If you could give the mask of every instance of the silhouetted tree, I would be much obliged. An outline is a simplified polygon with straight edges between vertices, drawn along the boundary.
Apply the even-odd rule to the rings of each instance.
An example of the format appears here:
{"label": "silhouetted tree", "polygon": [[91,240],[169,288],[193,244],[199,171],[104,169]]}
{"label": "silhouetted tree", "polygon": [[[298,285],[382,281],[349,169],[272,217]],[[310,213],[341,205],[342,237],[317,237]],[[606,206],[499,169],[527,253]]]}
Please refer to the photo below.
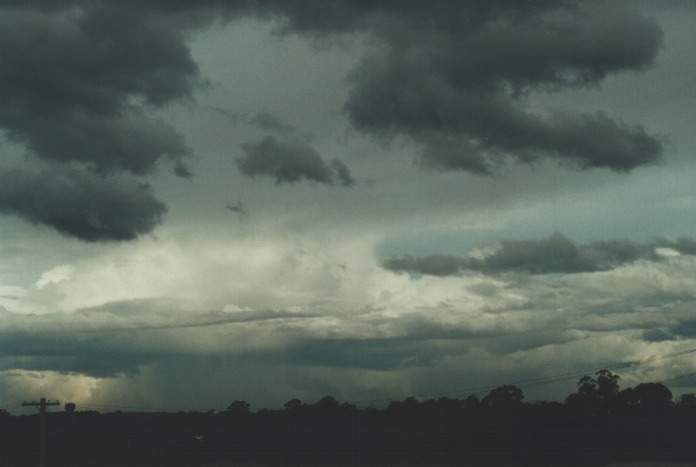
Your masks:
{"label": "silhouetted tree", "polygon": [[696,407],[696,394],[692,393],[685,393],[680,396],[677,403],[681,406]]}
{"label": "silhouetted tree", "polygon": [[631,398],[635,403],[637,405],[648,408],[663,408],[672,404],[672,393],[667,387],[660,383],[641,383],[631,390]]}
{"label": "silhouetted tree", "polygon": [[490,391],[488,395],[483,398],[481,402],[483,406],[498,409],[505,409],[520,406],[524,398],[523,391],[519,388],[513,385],[504,385]]}
{"label": "silhouetted tree", "polygon": [[619,384],[620,376],[617,375],[606,369],[602,369],[595,373],[596,377],[597,389],[600,399],[607,401],[614,400],[618,396],[619,390]]}
{"label": "silhouetted tree", "polygon": [[619,387],[618,383],[620,377],[608,370],[603,369],[596,372],[594,377],[588,376],[584,376],[579,379],[577,392],[566,397],[566,404],[578,408],[590,409],[592,408],[596,409],[600,407],[606,408],[610,405],[617,403],[619,398]]}
{"label": "silhouetted tree", "polygon": [[462,406],[462,402],[461,400],[445,397],[441,397],[435,401],[434,409],[440,412],[448,414],[455,413],[461,410]]}
{"label": "silhouetted tree", "polygon": [[479,408],[481,404],[480,400],[476,395],[472,394],[462,401],[462,406],[464,409],[471,410]]}
{"label": "silhouetted tree", "polygon": [[624,389],[619,392],[619,401],[621,405],[626,406],[638,406],[638,401],[634,389],[635,388],[628,388]]}
{"label": "silhouetted tree", "polygon": [[288,411],[293,410],[297,410],[302,407],[302,403],[299,399],[293,398],[284,404],[284,409]]}
{"label": "silhouetted tree", "polygon": [[578,389],[577,393],[582,396],[588,396],[595,397],[598,391],[597,380],[589,376],[584,376],[579,379],[578,384]]}
{"label": "silhouetted tree", "polygon": [[250,413],[250,404],[245,401],[234,401],[228,406],[227,410],[229,413],[240,414]]}
{"label": "silhouetted tree", "polygon": [[[133,413],[100,414],[96,412],[55,413],[51,415],[48,445],[52,465],[83,467],[98,465],[116,465],[181,467],[195,465],[503,465],[606,465],[610,463],[662,460],[690,466],[696,458],[696,426],[693,422],[696,411],[696,394],[683,394],[672,407],[670,389],[659,383],[644,383],[618,392],[618,375],[605,370],[579,379],[577,390],[567,400],[588,401],[594,404],[574,410],[555,402],[524,403],[523,390],[515,386],[499,386],[480,401],[475,395],[464,399],[444,397],[422,401],[412,397],[390,404],[387,409],[360,409],[327,396],[310,405],[293,398],[280,410],[251,411],[247,401],[235,401],[223,412]],[[35,465],[37,414],[14,416],[0,409],[0,466]]]}
{"label": "silhouetted tree", "polygon": [[64,406],[65,411],[71,413],[75,411],[76,407],[77,406],[73,403],[66,403]]}
{"label": "silhouetted tree", "polygon": [[324,411],[334,410],[338,408],[340,404],[333,396],[327,395],[316,402],[313,406],[314,407]]}
{"label": "silhouetted tree", "polygon": [[401,401],[394,401],[387,407],[387,411],[392,412],[404,413],[409,412],[407,413],[413,414],[417,413],[420,405],[419,401],[413,397],[409,397]]}

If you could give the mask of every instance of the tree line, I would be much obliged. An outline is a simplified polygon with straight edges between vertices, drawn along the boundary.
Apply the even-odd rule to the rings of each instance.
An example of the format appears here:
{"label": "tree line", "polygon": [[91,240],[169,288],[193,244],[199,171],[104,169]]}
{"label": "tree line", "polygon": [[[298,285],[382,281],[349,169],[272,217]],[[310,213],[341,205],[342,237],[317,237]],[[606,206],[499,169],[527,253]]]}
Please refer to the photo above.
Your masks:
{"label": "tree line", "polygon": [[[421,400],[412,397],[392,402],[384,409],[364,408],[327,396],[309,404],[293,398],[277,410],[265,409],[254,412],[247,401],[233,401],[224,411],[142,413],[82,411],[73,404],[66,404],[65,411],[49,414],[47,441],[48,466],[208,466],[244,463],[255,465],[443,465],[605,465],[614,461],[656,461],[696,462],[696,394],[684,394],[675,400],[669,388],[659,383],[645,383],[621,390],[619,386],[620,377],[607,369],[579,379],[576,391],[565,398],[564,402],[525,402],[523,390],[513,385],[498,386],[482,398],[472,395],[462,399],[445,397]],[[37,416],[11,416],[5,412],[0,414],[0,465],[36,465],[37,445]]]}

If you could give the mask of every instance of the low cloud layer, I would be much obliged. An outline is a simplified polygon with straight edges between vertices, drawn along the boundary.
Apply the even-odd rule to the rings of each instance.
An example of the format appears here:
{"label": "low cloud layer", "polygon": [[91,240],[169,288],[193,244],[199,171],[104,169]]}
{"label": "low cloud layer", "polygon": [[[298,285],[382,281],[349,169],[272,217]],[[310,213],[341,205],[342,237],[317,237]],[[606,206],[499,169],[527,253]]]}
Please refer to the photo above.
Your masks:
{"label": "low cloud layer", "polygon": [[[304,238],[290,234],[272,243],[256,231],[246,247],[225,237],[216,248],[204,243],[208,255],[189,254],[202,246],[200,237],[177,242],[164,231],[162,241],[150,239],[109,249],[99,248],[104,254],[45,269],[23,288],[0,288],[0,369],[6,385],[2,392],[6,400],[47,396],[41,391],[57,391],[51,371],[67,375],[78,387],[59,396],[83,409],[90,404],[131,407],[174,407],[178,410],[224,408],[233,400],[249,400],[256,408],[279,407],[293,396],[310,402],[328,394],[352,402],[454,391],[576,371],[624,361],[636,361],[693,346],[693,305],[696,298],[694,255],[659,261],[637,261],[609,271],[551,277],[545,274],[414,278],[373,267],[371,248],[356,248],[352,239],[332,238],[337,242],[349,242],[329,252]],[[659,380],[693,371],[691,359],[622,370],[621,376]],[[527,394],[530,399],[563,396],[574,389],[574,381],[568,381],[568,388],[549,387],[546,395]],[[662,247],[689,251],[694,241],[656,241]],[[25,385],[15,375],[35,374],[34,379]],[[300,237],[306,251],[296,251]]]}
{"label": "low cloud layer", "polygon": [[337,183],[345,187],[352,186],[355,182],[346,165],[336,158],[328,165],[318,152],[308,144],[299,139],[284,139],[280,140],[272,136],[268,136],[257,143],[246,143],[241,146],[246,155],[236,160],[240,171],[247,176],[272,176],[277,184],[286,183],[295,183],[305,180],[330,185]]}
{"label": "low cloud layer", "polygon": [[696,255],[696,240],[689,238],[681,238],[677,240],[657,239],[649,243],[641,244],[628,240],[608,240],[592,242],[587,244],[577,244],[560,233],[556,233],[546,239],[536,240],[500,240],[500,248],[482,257],[451,255],[442,254],[417,257],[408,255],[392,257],[382,263],[383,267],[394,272],[404,272],[437,276],[446,276],[459,275],[467,271],[480,272],[486,274],[498,274],[510,272],[523,272],[531,274],[544,274],[557,273],[566,274],[604,271],[616,268],[639,260],[658,261],[661,257],[656,250],[660,248],[670,250],[682,255]]}

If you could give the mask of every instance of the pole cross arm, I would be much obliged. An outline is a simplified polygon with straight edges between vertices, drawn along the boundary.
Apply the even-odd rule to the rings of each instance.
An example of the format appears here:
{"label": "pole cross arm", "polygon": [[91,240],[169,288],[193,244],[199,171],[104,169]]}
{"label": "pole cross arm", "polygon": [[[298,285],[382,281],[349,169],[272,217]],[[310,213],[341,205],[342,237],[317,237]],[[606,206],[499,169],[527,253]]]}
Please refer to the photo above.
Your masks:
{"label": "pole cross arm", "polygon": [[36,406],[39,410],[39,420],[40,424],[39,437],[39,467],[45,467],[46,451],[46,409],[48,406],[59,405],[60,401],[48,401],[44,398],[41,398],[39,402],[31,401],[33,402],[23,402],[21,406]]}
{"label": "pole cross arm", "polygon": [[34,406],[39,408],[42,412],[49,406],[60,405],[60,401],[56,400],[57,401],[48,401],[44,398],[43,398],[38,402],[33,401],[29,402],[22,402],[22,406]]}

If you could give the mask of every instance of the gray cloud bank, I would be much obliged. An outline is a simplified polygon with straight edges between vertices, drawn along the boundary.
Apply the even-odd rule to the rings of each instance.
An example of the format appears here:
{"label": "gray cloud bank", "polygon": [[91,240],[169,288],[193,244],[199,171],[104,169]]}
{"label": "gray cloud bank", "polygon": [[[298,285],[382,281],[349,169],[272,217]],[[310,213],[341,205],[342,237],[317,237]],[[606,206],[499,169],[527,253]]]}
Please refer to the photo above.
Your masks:
{"label": "gray cloud bank", "polygon": [[[170,161],[179,176],[191,175],[184,163],[190,152],[178,131],[152,113],[175,100],[190,99],[200,78],[186,41],[188,31],[209,25],[215,18],[249,16],[280,21],[279,31],[321,37],[358,33],[372,36],[374,47],[348,77],[352,87],[344,108],[356,129],[379,136],[407,135],[422,148],[422,165],[436,169],[491,173],[508,160],[530,162],[549,157],[581,168],[601,167],[624,171],[657,161],[663,145],[641,126],[620,122],[603,113],[533,112],[526,107],[525,96],[532,92],[554,92],[581,86],[596,86],[611,73],[643,70],[652,63],[661,45],[662,33],[656,22],[634,11],[625,2],[489,1],[385,1],[339,0],[329,2],[260,0],[142,1],[33,0],[0,2],[0,99],[0,127],[11,140],[25,146],[40,164],[77,164],[99,175],[115,173],[142,176],[152,173],[160,161]],[[267,139],[247,146],[240,167],[245,174],[273,176],[280,183],[304,179],[347,186],[354,183],[348,168],[338,160],[327,165],[310,147]],[[46,208],[26,208],[30,203],[17,203],[5,211],[57,227],[35,212]],[[138,233],[159,223],[160,216],[156,209],[146,221],[136,217],[126,230]],[[83,229],[61,229],[82,239],[95,239],[93,234],[82,236]],[[85,210],[80,221],[84,225],[96,213]],[[278,124],[267,119],[256,122],[266,126]],[[107,234],[99,239],[131,238]],[[120,189],[112,196],[133,196]],[[85,192],[67,187],[75,197]],[[48,199],[47,193],[34,199]]]}
{"label": "gray cloud bank", "polygon": [[642,244],[627,240],[611,240],[597,241],[586,244],[577,244],[558,232],[548,238],[537,240],[500,240],[500,247],[491,253],[481,257],[440,254],[418,257],[408,255],[391,257],[382,262],[382,267],[392,271],[438,276],[453,276],[469,271],[487,274],[497,274],[511,272],[523,272],[531,274],[569,273],[596,272],[610,270],[639,260],[656,261],[661,258],[656,249],[663,248],[672,250],[682,255],[696,255],[696,241],[692,238],[681,238],[676,240],[658,239],[648,243]]}
{"label": "gray cloud bank", "polygon": [[[315,315],[282,311],[265,311],[211,312],[193,313],[167,309],[170,303],[162,304],[153,299],[110,303],[106,306],[79,310],[73,314],[54,314],[41,320],[38,316],[12,313],[0,306],[0,316],[5,322],[0,328],[0,371],[15,368],[30,370],[76,371],[97,377],[115,376],[120,373],[138,372],[138,367],[159,360],[198,352],[179,341],[187,333],[210,333],[210,329],[219,329],[226,326],[240,326],[279,322],[286,323],[295,320],[312,319]],[[220,348],[220,352],[231,355],[245,351]],[[60,334],[55,332],[56,327],[64,328]],[[166,337],[153,340],[153,334]],[[14,358],[5,358],[9,354]]]}

